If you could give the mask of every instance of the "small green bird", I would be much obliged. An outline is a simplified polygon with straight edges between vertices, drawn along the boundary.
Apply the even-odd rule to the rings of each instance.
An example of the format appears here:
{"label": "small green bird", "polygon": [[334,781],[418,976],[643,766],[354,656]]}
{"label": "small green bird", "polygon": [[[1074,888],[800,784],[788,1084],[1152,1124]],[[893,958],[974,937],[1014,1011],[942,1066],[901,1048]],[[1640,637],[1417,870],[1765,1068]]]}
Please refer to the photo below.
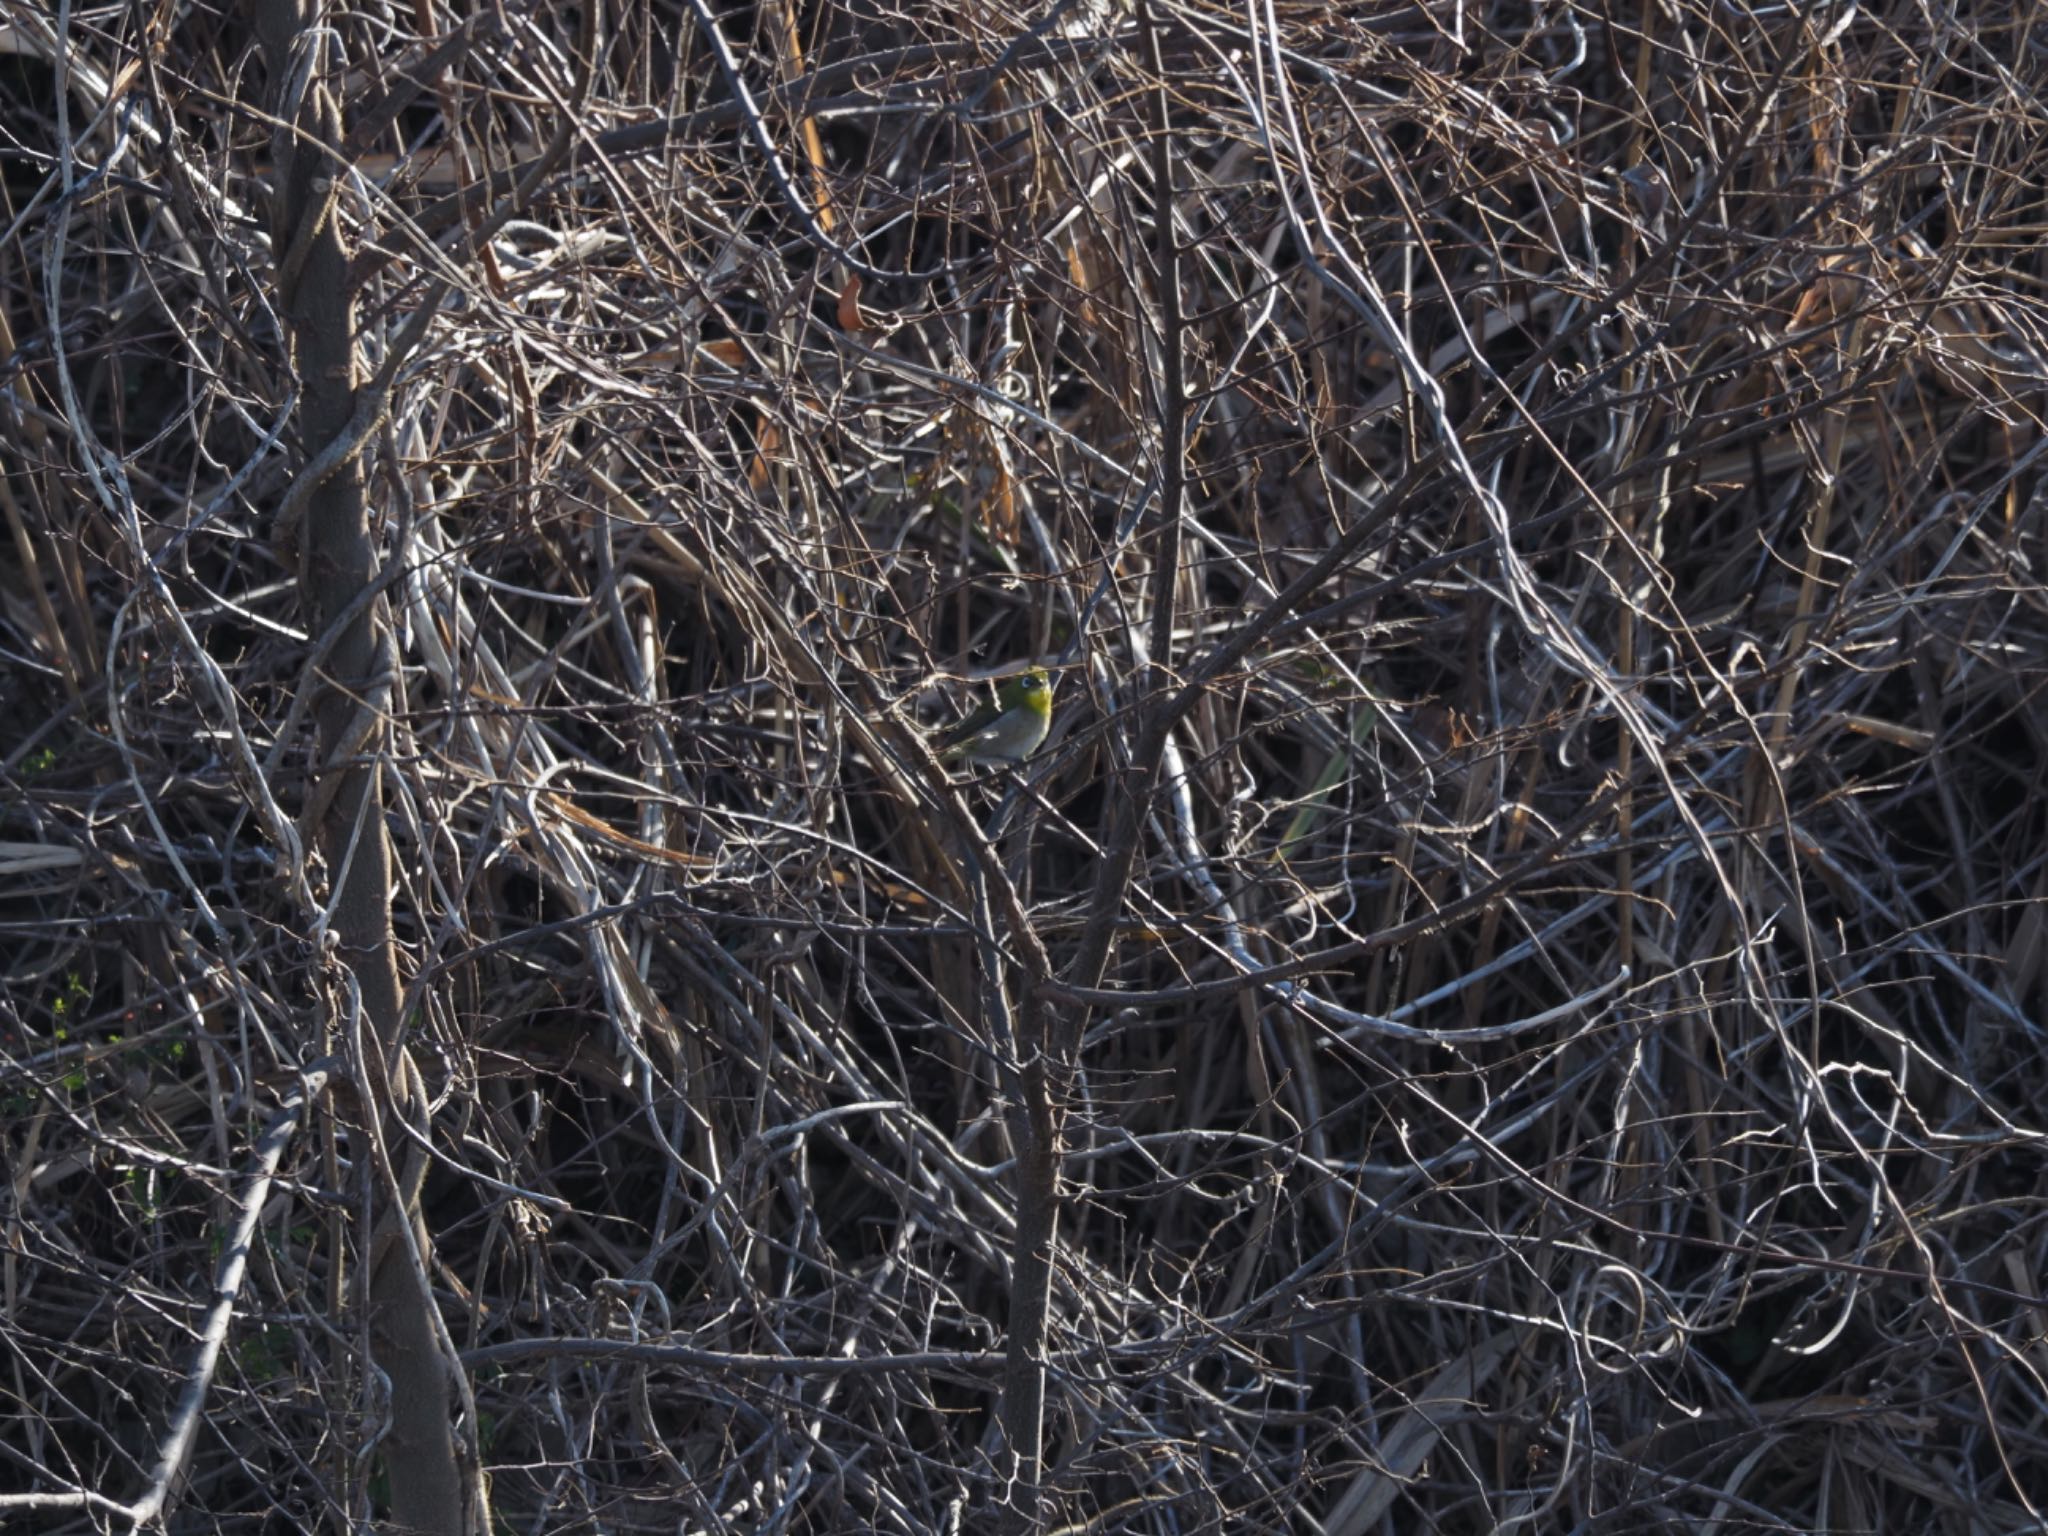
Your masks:
{"label": "small green bird", "polygon": [[942,760],[984,765],[1006,765],[1024,761],[1043,743],[1049,729],[1052,701],[1052,683],[1045,669],[1036,667],[1002,682],[995,703],[982,705],[941,736],[939,744]]}

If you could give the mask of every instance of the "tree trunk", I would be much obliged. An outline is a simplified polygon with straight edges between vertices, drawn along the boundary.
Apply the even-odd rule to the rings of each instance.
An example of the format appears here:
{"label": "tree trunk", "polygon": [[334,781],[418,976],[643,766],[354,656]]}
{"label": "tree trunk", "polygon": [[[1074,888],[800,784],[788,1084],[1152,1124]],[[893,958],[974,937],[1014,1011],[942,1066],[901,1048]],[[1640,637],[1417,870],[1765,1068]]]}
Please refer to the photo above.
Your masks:
{"label": "tree trunk", "polygon": [[409,1171],[394,1178],[384,1155],[364,1157],[377,1191],[378,1228],[370,1241],[370,1338],[375,1364],[389,1382],[388,1421],[381,1444],[395,1529],[424,1536],[463,1536],[477,1527],[475,1501],[466,1493],[454,1429],[459,1389],[422,1264],[428,1249],[417,1205],[422,1172],[412,1142],[396,1133],[395,1122],[422,1113],[417,1076],[403,1051],[400,985],[391,916],[391,863],[378,758],[387,736],[396,661],[385,602],[358,603],[381,575],[370,531],[359,440],[337,458],[327,451],[338,442],[369,436],[355,418],[359,401],[354,298],[335,212],[345,172],[339,107],[330,84],[340,73],[336,33],[314,29],[305,0],[257,0],[253,11],[271,77],[277,120],[273,246],[278,272],[277,306],[287,323],[300,387],[299,435],[314,483],[296,491],[297,511],[279,537],[297,543],[301,591],[318,644],[344,620],[315,676],[320,768],[309,790],[304,835],[317,843],[334,886],[333,915],[337,960],[353,974],[362,1027],[353,1029],[348,987],[339,988],[343,1050],[361,1050],[359,1077],[369,1088],[370,1137],[394,1154],[404,1147]]}

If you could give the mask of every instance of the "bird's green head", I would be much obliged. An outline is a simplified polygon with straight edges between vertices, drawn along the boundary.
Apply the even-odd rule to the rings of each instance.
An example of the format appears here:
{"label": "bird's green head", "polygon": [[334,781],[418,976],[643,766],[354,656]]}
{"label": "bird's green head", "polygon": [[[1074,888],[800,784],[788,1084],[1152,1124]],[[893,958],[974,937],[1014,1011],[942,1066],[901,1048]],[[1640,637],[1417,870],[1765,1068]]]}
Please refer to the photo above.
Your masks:
{"label": "bird's green head", "polygon": [[1005,681],[998,691],[1000,707],[1005,710],[1021,708],[1026,709],[1042,717],[1049,716],[1052,702],[1052,682],[1044,668],[1034,667],[1027,671]]}

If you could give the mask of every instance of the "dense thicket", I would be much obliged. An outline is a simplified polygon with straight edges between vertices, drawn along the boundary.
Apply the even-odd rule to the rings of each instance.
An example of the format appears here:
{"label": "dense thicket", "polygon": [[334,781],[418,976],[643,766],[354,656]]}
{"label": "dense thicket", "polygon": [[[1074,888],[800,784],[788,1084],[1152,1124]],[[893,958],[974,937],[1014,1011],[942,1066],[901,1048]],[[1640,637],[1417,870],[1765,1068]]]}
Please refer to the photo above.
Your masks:
{"label": "dense thicket", "polygon": [[[2044,820],[2044,40],[2023,6],[1065,1],[1048,8],[806,0],[256,4],[0,8],[0,655],[0,1090],[8,1186],[0,1192],[0,1510],[39,1530],[304,1531],[1145,1532],[2021,1531],[2048,1505],[2048,1161],[2043,1154]],[[1056,677],[1052,740],[1021,770],[942,770],[925,735],[1030,662]]]}

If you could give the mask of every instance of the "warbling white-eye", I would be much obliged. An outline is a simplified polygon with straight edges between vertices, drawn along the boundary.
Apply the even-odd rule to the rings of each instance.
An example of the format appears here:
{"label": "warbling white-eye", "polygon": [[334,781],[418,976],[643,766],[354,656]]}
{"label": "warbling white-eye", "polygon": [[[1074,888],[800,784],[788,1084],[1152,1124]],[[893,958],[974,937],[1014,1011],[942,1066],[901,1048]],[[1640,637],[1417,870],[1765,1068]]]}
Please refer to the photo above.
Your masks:
{"label": "warbling white-eye", "polygon": [[995,702],[980,706],[948,731],[938,741],[942,759],[982,765],[1013,764],[1028,758],[1044,741],[1050,724],[1053,684],[1044,668],[1034,667],[1001,683]]}

